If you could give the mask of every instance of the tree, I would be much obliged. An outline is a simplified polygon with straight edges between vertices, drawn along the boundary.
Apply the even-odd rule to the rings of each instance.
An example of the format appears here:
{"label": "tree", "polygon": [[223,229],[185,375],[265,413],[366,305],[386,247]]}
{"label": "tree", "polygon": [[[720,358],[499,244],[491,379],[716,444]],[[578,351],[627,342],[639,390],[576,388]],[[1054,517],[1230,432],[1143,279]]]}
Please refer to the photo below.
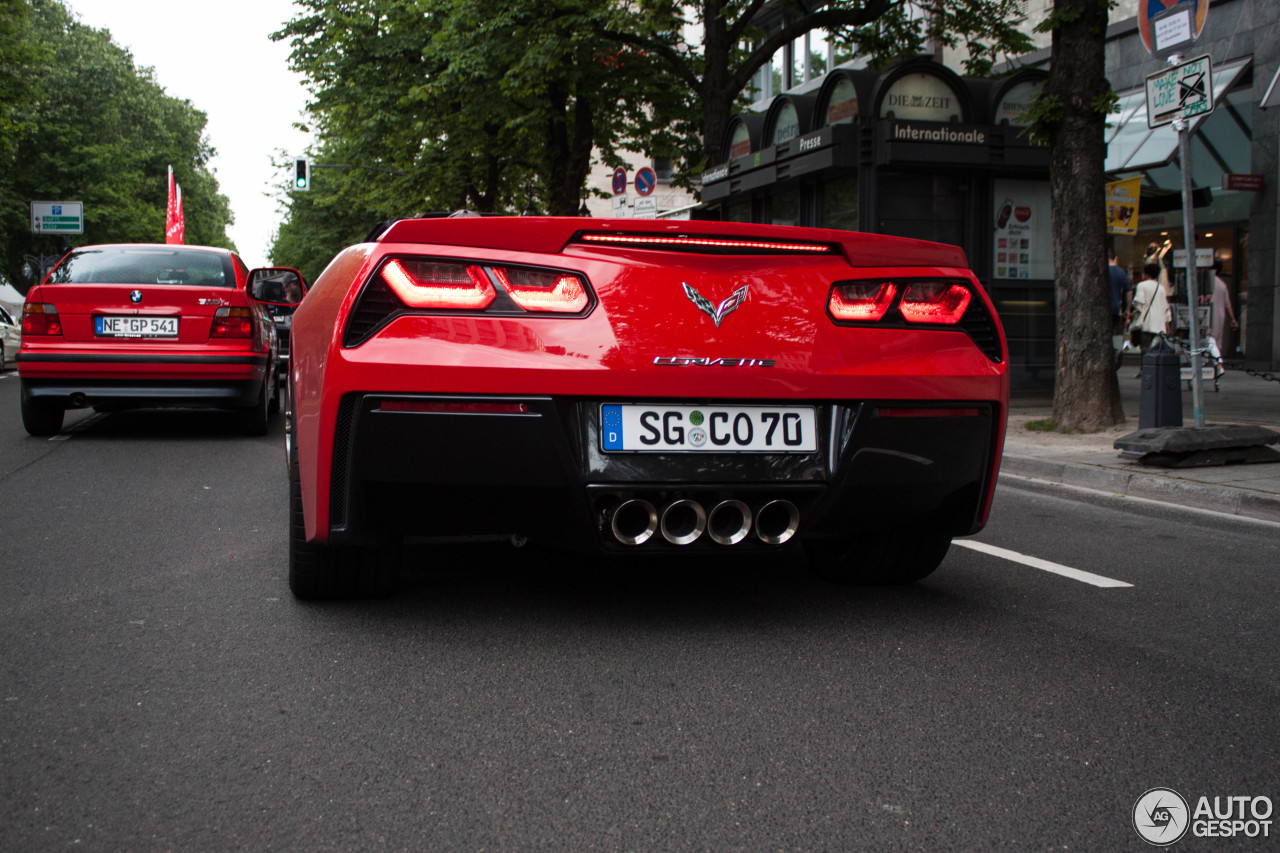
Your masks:
{"label": "tree", "polygon": [[305,76],[315,96],[308,108],[325,151],[342,150],[352,166],[384,168],[403,173],[397,181],[375,180],[363,207],[394,206],[402,216],[424,209],[447,210],[466,208],[482,212],[538,210],[563,215],[576,215],[593,156],[616,159],[615,150],[627,129],[649,126],[647,92],[657,88],[657,68],[643,57],[618,55],[617,47],[596,37],[594,24],[608,8],[589,0],[304,0],[305,11],[272,36],[291,40],[291,66]]}
{"label": "tree", "polygon": [[1033,108],[1034,134],[1050,143],[1050,187],[1053,215],[1057,353],[1053,419],[1060,431],[1095,432],[1124,422],[1111,340],[1104,187],[1105,121],[1116,99],[1105,76],[1105,33],[1112,0],[1059,0],[1041,28],[1051,31],[1053,64],[1041,96]]}
{"label": "tree", "polygon": [[15,282],[25,282],[20,273],[24,254],[57,253],[65,239],[31,234],[27,215],[30,200],[79,200],[85,204],[85,233],[69,240],[76,245],[105,242],[163,242],[169,164],[183,187],[187,242],[230,246],[225,230],[231,219],[229,206],[207,165],[214,152],[204,134],[205,116],[187,101],[169,97],[155,81],[150,69],[137,69],[130,54],[112,42],[108,33],[79,24],[61,4],[50,0],[25,0],[27,63],[21,70],[35,94],[14,106],[7,127],[12,134],[7,149],[0,145],[0,254],[6,274]]}

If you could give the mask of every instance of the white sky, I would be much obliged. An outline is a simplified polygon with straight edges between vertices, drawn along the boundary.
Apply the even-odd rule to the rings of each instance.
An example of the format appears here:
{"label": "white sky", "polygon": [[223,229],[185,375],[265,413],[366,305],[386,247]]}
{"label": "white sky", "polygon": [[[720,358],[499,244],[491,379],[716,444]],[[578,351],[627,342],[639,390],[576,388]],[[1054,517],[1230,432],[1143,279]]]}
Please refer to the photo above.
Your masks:
{"label": "white sky", "polygon": [[[227,231],[249,267],[267,265],[269,246],[280,215],[270,192],[288,176],[271,166],[272,155],[280,149],[290,156],[302,153],[310,138],[292,126],[302,119],[307,96],[300,77],[288,69],[289,43],[271,41],[268,36],[296,14],[291,0],[223,0],[215,5],[178,0],[62,0],[85,25],[108,30],[116,43],[132,53],[136,66],[153,66],[157,82],[170,96],[185,99],[207,115],[206,135],[217,153],[210,165],[218,180],[220,191],[228,197],[236,221]],[[184,199],[189,198],[189,188],[183,187]]]}

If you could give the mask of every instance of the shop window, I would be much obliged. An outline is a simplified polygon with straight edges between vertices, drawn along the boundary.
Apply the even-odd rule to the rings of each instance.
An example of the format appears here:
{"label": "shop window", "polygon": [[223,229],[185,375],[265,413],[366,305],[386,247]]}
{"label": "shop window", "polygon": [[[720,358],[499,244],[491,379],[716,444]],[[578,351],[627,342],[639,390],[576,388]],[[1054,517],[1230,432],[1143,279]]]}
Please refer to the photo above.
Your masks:
{"label": "shop window", "polygon": [[997,107],[995,118],[996,124],[1007,123],[1014,126],[1023,127],[1030,125],[1029,113],[1032,101],[1040,94],[1045,81],[1038,79],[1025,81],[1014,85],[1004,94]]}
{"label": "shop window", "polygon": [[841,78],[833,85],[828,101],[826,111],[826,125],[851,123],[858,114],[858,97],[856,88],[852,81],[846,78]]}
{"label": "shop window", "polygon": [[859,230],[858,181],[856,174],[827,181],[821,185],[822,197],[822,210],[819,226],[843,230]]}
{"label": "shop window", "polygon": [[938,122],[960,121],[964,120],[962,102],[950,85],[935,74],[922,72],[906,73],[895,80],[883,97],[880,107],[880,117],[885,118]]}
{"label": "shop window", "polygon": [[771,223],[777,225],[799,225],[799,218],[800,198],[797,190],[776,194],[770,199]]}
{"label": "shop window", "polygon": [[801,132],[799,116],[795,105],[791,103],[785,103],[778,111],[776,115],[769,144],[776,145],[799,136]]}

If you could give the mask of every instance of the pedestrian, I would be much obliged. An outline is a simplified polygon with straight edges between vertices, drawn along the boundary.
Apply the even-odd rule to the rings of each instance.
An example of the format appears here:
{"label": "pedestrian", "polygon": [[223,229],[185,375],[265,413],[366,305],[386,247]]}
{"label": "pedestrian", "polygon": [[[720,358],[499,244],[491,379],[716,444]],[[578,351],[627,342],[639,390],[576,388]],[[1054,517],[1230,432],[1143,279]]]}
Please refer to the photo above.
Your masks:
{"label": "pedestrian", "polygon": [[[1132,323],[1130,327],[1131,334],[1136,338],[1135,343],[1144,355],[1153,344],[1158,336],[1169,333],[1172,319],[1172,312],[1160,280],[1160,268],[1158,263],[1150,261],[1143,265],[1142,276],[1136,286],[1132,304]],[[1141,367],[1137,375],[1141,377]]]}
{"label": "pedestrian", "polygon": [[1109,268],[1111,301],[1112,335],[1124,335],[1126,320],[1130,313],[1133,296],[1132,284],[1128,275],[1118,264],[1116,251],[1113,249],[1109,251]]}
{"label": "pedestrian", "polygon": [[1229,289],[1220,276],[1223,265],[1221,259],[1215,259],[1213,266],[1214,277],[1212,294],[1201,298],[1202,303],[1207,301],[1212,307],[1209,333],[1212,337],[1220,353],[1228,352],[1225,336],[1228,317],[1233,331],[1238,329],[1239,325],[1231,303]]}
{"label": "pedestrian", "polygon": [[1133,297],[1132,285],[1128,275],[1118,264],[1115,250],[1111,249],[1108,254],[1110,283],[1112,334],[1114,357],[1114,369],[1118,370],[1123,361],[1123,349]]}

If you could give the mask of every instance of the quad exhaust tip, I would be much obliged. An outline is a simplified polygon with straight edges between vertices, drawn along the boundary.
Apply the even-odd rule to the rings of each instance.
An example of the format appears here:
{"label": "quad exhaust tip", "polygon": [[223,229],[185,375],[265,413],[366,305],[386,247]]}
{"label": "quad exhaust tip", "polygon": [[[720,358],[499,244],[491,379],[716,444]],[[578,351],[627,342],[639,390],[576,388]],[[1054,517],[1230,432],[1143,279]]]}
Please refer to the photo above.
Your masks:
{"label": "quad exhaust tip", "polygon": [[666,541],[675,545],[687,545],[697,540],[707,528],[708,517],[706,512],[700,503],[687,499],[681,499],[673,502],[666,507],[661,516],[660,531]]}
{"label": "quad exhaust tip", "polygon": [[641,545],[648,541],[658,529],[659,520],[657,512],[653,504],[644,499],[629,499],[620,504],[611,514],[610,525],[613,535],[618,542],[628,545]]}
{"label": "quad exhaust tip", "polygon": [[607,524],[614,539],[623,545],[637,546],[645,544],[659,534],[665,542],[678,546],[691,545],[705,534],[714,543],[726,546],[738,545],[754,532],[759,541],[770,546],[782,545],[794,537],[800,525],[800,511],[792,501],[784,499],[769,500],[754,512],[748,504],[738,499],[722,500],[709,510],[696,500],[685,498],[674,500],[660,510],[649,500],[634,497],[622,500],[607,511]]}
{"label": "quad exhaust tip", "polygon": [[787,500],[779,499],[770,501],[760,508],[757,514],[755,529],[757,537],[767,545],[780,545],[790,540],[799,529],[800,513],[795,504]]}
{"label": "quad exhaust tip", "polygon": [[749,535],[752,525],[752,511],[744,502],[734,499],[730,499],[717,504],[711,512],[708,523],[708,534],[713,541],[721,545],[733,545],[739,543]]}

